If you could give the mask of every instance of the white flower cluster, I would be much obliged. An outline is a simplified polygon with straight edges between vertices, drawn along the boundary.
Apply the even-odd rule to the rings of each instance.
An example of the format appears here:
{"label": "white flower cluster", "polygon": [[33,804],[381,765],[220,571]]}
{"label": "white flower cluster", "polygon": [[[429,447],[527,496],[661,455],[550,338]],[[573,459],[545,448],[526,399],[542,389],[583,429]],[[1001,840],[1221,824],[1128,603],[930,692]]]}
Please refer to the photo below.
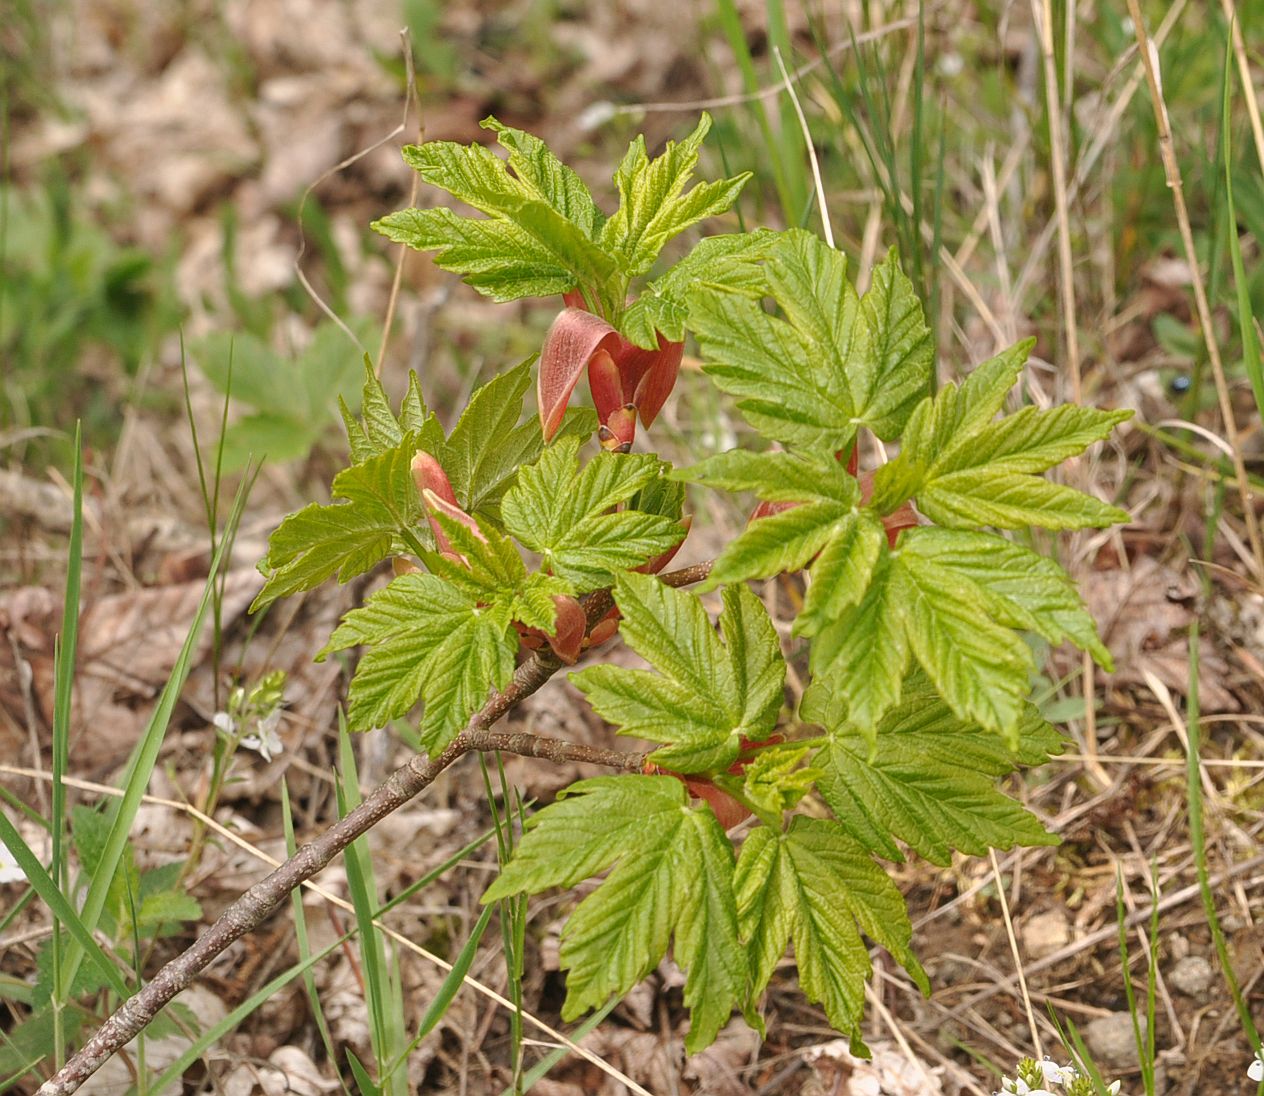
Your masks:
{"label": "white flower cluster", "polygon": [[[1072,1065],[1059,1065],[1046,1056],[1043,1060],[1026,1059],[1019,1063],[1016,1079],[1003,1078],[1001,1091],[992,1096],[1077,1096],[1079,1091],[1092,1092],[1087,1079]],[[1107,1087],[1108,1096],[1119,1096],[1121,1083],[1118,1079]],[[1061,1094],[1051,1091],[1054,1086],[1066,1086],[1065,1092]]]}
{"label": "white flower cluster", "polygon": [[267,764],[285,749],[278,730],[285,701],[283,697],[286,675],[281,671],[275,671],[264,676],[258,684],[248,692],[241,686],[234,688],[229,696],[226,710],[215,713],[211,721],[220,733],[239,746],[257,752]]}

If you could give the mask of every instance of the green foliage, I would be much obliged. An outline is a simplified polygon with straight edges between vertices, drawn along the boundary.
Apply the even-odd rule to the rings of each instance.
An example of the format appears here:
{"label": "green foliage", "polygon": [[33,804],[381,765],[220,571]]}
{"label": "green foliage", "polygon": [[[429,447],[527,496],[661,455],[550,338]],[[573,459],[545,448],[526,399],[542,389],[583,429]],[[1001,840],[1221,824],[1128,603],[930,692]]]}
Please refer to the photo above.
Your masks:
{"label": "green foliage", "polygon": [[886,440],[898,435],[913,406],[929,387],[933,345],[909,281],[900,271],[893,252],[875,271],[872,284],[862,300],[846,277],[846,257],[805,231],[791,230],[769,247],[764,270],[769,292],[783,315],[769,315],[751,296],[713,285],[698,286],[690,300],[689,321],[709,362],[707,372],[722,390],[739,398],[738,407],[755,428],[769,438],[789,445],[839,450],[850,446],[862,425]]}
{"label": "green foliage", "polygon": [[[223,466],[227,471],[244,467],[251,458],[281,461],[306,458],[317,444],[329,434],[329,413],[336,400],[342,406],[355,397],[355,384],[359,370],[358,357],[345,332],[331,321],[318,325],[308,346],[287,362],[262,339],[250,333],[214,332],[191,348],[191,356],[216,389],[253,409],[230,424],[222,437]],[[354,326],[362,341],[367,338],[372,325],[362,320]]]}
{"label": "green foliage", "polygon": [[[78,419],[90,446],[108,447],[116,437],[122,417],[119,402],[127,387],[102,383],[99,372],[90,379],[74,374],[88,349],[103,350],[125,377],[133,374],[163,335],[177,327],[181,312],[166,264],[139,249],[121,246],[81,208],[70,182],[60,171],[50,171],[42,188],[0,185],[0,357],[4,364],[0,385],[0,419],[12,426],[50,428],[71,434]],[[58,444],[27,440],[32,466],[60,454]],[[5,64],[19,63],[10,55]]]}
{"label": "green foliage", "polygon": [[574,783],[557,803],[534,815],[514,858],[483,897],[485,904],[518,893],[534,893],[554,886],[569,887],[614,865],[604,883],[575,909],[562,933],[561,964],[568,972],[568,993],[561,1015],[568,1021],[604,1003],[613,994],[623,994],[659,965],[673,936],[675,959],[686,970],[685,1001],[691,1012],[691,1028],[685,1047],[692,1053],[710,1044],[742,996],[746,974],[732,887],[734,864],[732,848],[708,807],[690,811],[685,786],[669,776],[600,777]]}
{"label": "green foliage", "polygon": [[828,728],[830,741],[814,758],[822,773],[818,785],[822,797],[850,836],[868,850],[887,859],[903,862],[897,838],[933,864],[949,865],[952,850],[983,856],[989,848],[1054,844],[1057,840],[1028,811],[996,789],[996,779],[1022,765],[1039,765],[1061,750],[1061,740],[1030,704],[1023,707],[1017,751],[1011,753],[995,735],[957,717],[922,674],[904,684],[900,704],[885,715],[872,735],[846,720],[846,710],[825,682],[815,682],[804,696],[800,717]]}
{"label": "green foliage", "polygon": [[664,516],[631,509],[611,510],[660,477],[664,464],[652,455],[600,453],[578,471],[579,438],[565,438],[547,450],[536,464],[522,470],[515,485],[504,498],[502,509],[505,528],[527,547],[539,554],[545,567],[574,585],[571,592],[582,593],[610,584],[614,573],[640,564],[676,545],[685,535],[679,524]]}
{"label": "green foliage", "polygon": [[421,502],[409,466],[421,439],[411,433],[397,446],[337,474],[330,489],[335,500],[346,500],[326,505],[313,503],[285,519],[271,536],[268,553],[260,567],[268,577],[252,608],[260,609],[280,597],[314,588],[335,575],[341,583],[364,573],[392,553],[434,542],[425,527],[417,525],[421,515]]}
{"label": "green foliage", "polygon": [[620,732],[665,745],[650,756],[652,761],[680,772],[724,771],[737,758],[744,740],[763,740],[773,731],[782,701],[785,669],[775,631],[763,605],[743,586],[727,586],[718,636],[696,596],[666,587],[653,577],[627,573],[616,579],[615,598],[623,618],[621,629],[625,642],[652,665],[658,673],[606,665],[590,667],[571,678],[601,716],[620,727]]}
{"label": "green foliage", "polygon": [[909,946],[912,931],[903,897],[885,872],[837,824],[798,815],[785,832],[764,826],[753,831],[743,844],[734,885],[742,934],[749,962],[748,1000],[753,1004],[767,986],[789,940],[793,941],[801,986],[810,999],[822,1004],[832,1027],[856,1039],[864,1002],[863,984],[872,969],[861,932],[882,945],[905,967],[925,992],[930,992],[927,979]]}
{"label": "green foliage", "polygon": [[[614,175],[621,205],[607,218],[582,182],[536,138],[488,119],[507,160],[485,147],[432,142],[404,152],[422,178],[482,213],[477,220],[444,209],[404,210],[377,223],[384,234],[438,254],[438,262],[497,300],[574,291],[602,318],[600,347],[578,362],[566,327],[551,333],[550,358],[570,384],[586,367],[606,409],[598,438],[608,450],[632,437],[628,422],[661,343],[696,336],[708,375],[773,449],[728,451],[681,470],[651,454],[585,450],[596,417],[573,412],[549,446],[535,421],[520,425],[531,360],[483,385],[446,437],[413,376],[398,412],[368,369],[357,417],[343,404],[353,463],[334,480],[332,505],[311,505],[283,522],[271,540],[261,603],[404,556],[401,574],[347,614],[320,655],[364,647],[349,688],[348,726],[361,731],[404,716],[421,700],[419,741],[433,757],[510,678],[523,645],[570,663],[618,629],[646,669],[596,663],[570,678],[601,718],[649,746],[641,773],[580,781],[526,821],[520,844],[501,834],[502,871],[483,901],[516,900],[505,940],[521,962],[523,896],[605,875],[561,932],[568,1021],[628,991],[671,951],[684,973],[691,1053],[709,1044],[737,1006],[759,1027],[758,1002],[790,944],[804,992],[858,1045],[871,941],[886,948],[924,990],[903,898],[875,858],[901,861],[907,849],[942,865],[954,854],[1055,842],[1039,820],[997,789],[1000,778],[1058,752],[1061,740],[1028,703],[1036,643],[1072,643],[1108,667],[1111,660],[1071,580],[1054,561],[1005,536],[1007,530],[1100,528],[1128,515],[1042,475],[1108,435],[1128,414],[1065,406],[1000,415],[1032,347],[1016,345],[933,394],[934,346],[919,300],[892,251],[872,272],[863,296],[848,281],[845,256],[800,229],[710,236],[627,300],[673,236],[732,205],[745,177],[689,186],[709,118],[654,159],[638,137]],[[649,573],[685,536],[684,483],[755,495],[764,505],[716,559],[700,591],[686,591]],[[768,610],[745,583],[806,570],[807,591],[788,631],[812,673],[798,721],[783,718],[786,654]],[[892,460],[859,474],[856,457],[873,449],[863,433],[900,446]],[[721,609],[713,622],[698,594],[719,588]],[[731,839],[725,829],[753,815],[755,824]],[[802,723],[819,723],[824,735],[800,737]]]}
{"label": "green foliage", "polygon": [[[445,208],[405,209],[374,222],[373,228],[389,238],[419,250],[437,251],[436,264],[461,275],[475,289],[497,301],[566,293],[579,288],[593,308],[617,326],[630,280],[649,271],[665,244],[698,221],[726,212],[733,204],[750,174],[684,189],[696,167],[700,145],[711,125],[705,114],[692,135],[680,143],[669,142],[661,156],[648,158],[643,137],[633,142],[615,175],[621,205],[608,219],[595,204],[587,186],[538,139],[488,117],[483,123],[508,153],[505,161],[483,146],[439,141],[404,148],[404,159],[426,181],[487,216],[482,219],[462,217]],[[647,326],[657,318],[635,320],[633,342],[652,347]],[[662,298],[672,301],[670,288]]]}

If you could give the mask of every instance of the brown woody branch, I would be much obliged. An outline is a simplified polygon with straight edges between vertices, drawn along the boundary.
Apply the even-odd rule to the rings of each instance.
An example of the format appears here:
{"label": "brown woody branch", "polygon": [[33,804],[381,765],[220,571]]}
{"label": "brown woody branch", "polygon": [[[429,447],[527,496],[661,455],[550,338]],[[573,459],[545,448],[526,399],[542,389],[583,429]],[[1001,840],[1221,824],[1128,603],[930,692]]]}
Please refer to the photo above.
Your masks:
{"label": "brown woody branch", "polygon": [[[640,771],[646,755],[627,753],[524,733],[493,732],[490,728],[512,708],[543,686],[562,665],[550,652],[540,652],[522,663],[505,689],[494,694],[444,752],[432,759],[418,755],[396,771],[355,809],[234,901],[193,945],[162,968],[138,993],[122,1004],[56,1075],[41,1086],[36,1096],[65,1096],[74,1092],[109,1059],[153,1021],[158,1012],[234,942],[263,923],[294,890],[326,866],[351,843],[434,782],[443,771],[469,752],[501,751],[557,762],[585,762],[628,771]],[[711,570],[710,561],[661,575],[663,583],[679,588],[705,579]],[[609,591],[602,590],[586,598],[585,609],[590,627],[614,606]]]}

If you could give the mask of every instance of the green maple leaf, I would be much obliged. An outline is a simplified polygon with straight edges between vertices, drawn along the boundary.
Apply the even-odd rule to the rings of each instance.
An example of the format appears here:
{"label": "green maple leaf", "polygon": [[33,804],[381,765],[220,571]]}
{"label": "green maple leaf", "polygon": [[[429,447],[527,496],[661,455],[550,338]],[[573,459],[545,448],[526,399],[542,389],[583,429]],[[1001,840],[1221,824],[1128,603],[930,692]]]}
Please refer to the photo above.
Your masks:
{"label": "green maple leaf", "polygon": [[[468,512],[499,519],[499,502],[523,466],[537,460],[545,446],[536,418],[521,423],[523,402],[532,380],[533,356],[507,372],[498,375],[477,389],[448,437],[426,450],[436,457],[448,477],[459,505]],[[569,410],[557,438],[590,436],[596,425],[595,413],[586,409]]]}
{"label": "green maple leaf", "polygon": [[418,445],[417,434],[408,434],[400,445],[345,469],[334,479],[331,491],[334,499],[346,500],[328,505],[312,504],[285,518],[270,537],[268,553],[259,565],[267,580],[251,607],[254,612],[282,596],[314,588],[335,575],[341,583],[365,572],[388,556],[408,551],[419,552],[434,541],[428,529],[418,523],[421,517],[420,499],[409,466]]}
{"label": "green maple leaf", "polygon": [[803,568],[811,559],[810,582],[804,604],[795,624],[796,633],[812,635],[864,596],[886,536],[877,511],[861,506],[858,481],[830,454],[776,452],[759,454],[736,450],[711,457],[693,468],[673,472],[675,477],[730,490],[749,490],[768,502],[797,502],[803,504],[751,522],[723,551],[712,569],[708,586],[770,576]]}
{"label": "green maple leaf", "polygon": [[743,586],[726,587],[718,635],[696,596],[668,587],[653,577],[628,572],[617,577],[613,594],[622,615],[621,633],[626,643],[654,667],[655,672],[603,665],[588,668],[570,677],[602,717],[619,726],[619,733],[667,744],[651,756],[656,764],[686,773],[724,770],[738,757],[742,739],[763,740],[773,731],[782,702],[785,669],[776,633],[761,602]]}
{"label": "green maple leaf", "polygon": [[407,713],[420,696],[425,704],[420,732],[428,752],[434,755],[450,742],[486,698],[490,687],[501,688],[512,674],[517,643],[505,606],[480,606],[476,598],[435,575],[414,573],[399,577],[369,599],[363,608],[349,612],[318,656],[359,645],[373,645],[358,663],[349,696],[348,723],[352,730],[369,730]]}
{"label": "green maple leaf", "polygon": [[760,433],[789,445],[836,451],[850,446],[860,425],[887,439],[898,435],[912,407],[929,386],[934,347],[910,283],[899,269],[893,253],[875,271],[873,283],[862,300],[846,277],[846,257],[804,230],[785,231],[767,250],[764,272],[770,292],[783,315],[768,315],[757,300],[704,284],[690,295],[689,322],[708,362],[705,370],[722,390],[739,398],[738,408]]}
{"label": "green maple leaf", "polygon": [[831,743],[815,755],[814,764],[821,769],[816,788],[846,831],[870,852],[901,863],[903,859],[896,837],[932,863],[948,866],[953,850],[982,856],[991,848],[1058,844],[1058,839],[1021,805],[998,790],[996,779],[1022,765],[1040,765],[1062,749],[1062,740],[1031,704],[1024,705],[1018,728],[1018,749],[1011,752],[998,737],[955,715],[922,674],[904,683],[900,703],[886,714],[877,727],[876,741],[846,720],[846,708],[829,685],[817,680],[804,695],[800,717],[828,728]]}
{"label": "green maple leaf", "polygon": [[406,713],[420,697],[424,705],[420,734],[429,754],[440,752],[465,725],[493,688],[503,688],[512,672],[519,641],[512,621],[551,632],[555,624],[554,596],[575,593],[570,584],[555,576],[528,573],[513,543],[486,522],[478,521],[478,533],[441,513],[435,515],[454,550],[466,561],[462,565],[430,551],[421,556],[433,573],[402,575],[369,599],[364,607],[347,613],[318,658],[358,645],[371,648],[359,661],[349,689],[348,724],[353,731],[372,729]]}
{"label": "green maple leaf", "polygon": [[741,936],[747,947],[750,974],[748,1001],[751,1006],[765,989],[789,942],[793,940],[800,984],[809,999],[823,1005],[830,1025],[856,1038],[864,1004],[864,983],[871,972],[868,950],[859,933],[863,932],[890,952],[928,994],[927,978],[910,948],[911,928],[903,897],[888,876],[837,823],[797,815],[786,833],[766,826],[758,827],[745,839],[738,862],[735,883]]}
{"label": "green maple leaf", "polygon": [[887,513],[912,497],[921,512],[938,524],[958,528],[996,527],[1009,530],[1034,526],[1052,529],[1101,527],[1130,520],[1130,514],[1079,491],[1040,478],[1039,474],[1109,435],[1115,426],[1131,417],[1132,411],[1104,411],[1067,404],[1043,411],[1031,406],[992,422],[1019,375],[1033,342],[1021,343],[977,367],[960,387],[948,383],[932,398],[924,399],[910,416],[898,456],[876,472],[872,505]]}
{"label": "green maple leaf", "polygon": [[1031,650],[1015,629],[1034,631],[1055,644],[1068,639],[1110,669],[1111,661],[1069,577],[1053,561],[995,535],[968,531],[922,527],[905,531],[894,553],[883,547],[864,596],[819,632],[812,647],[812,672],[828,677],[849,708],[851,720],[871,737],[880,719],[900,698],[902,683],[911,656],[917,659],[949,705],[962,719],[975,721],[1017,743],[1018,723],[1034,666]]}
{"label": "green maple leaf", "polygon": [[784,812],[793,808],[810,790],[822,773],[818,768],[801,766],[810,749],[789,743],[760,749],[746,765],[740,776],[720,774],[712,778],[714,783],[753,809],[768,826],[780,827]]}
{"label": "green maple leaf", "polygon": [[767,292],[766,278],[757,261],[763,258],[778,234],[763,228],[744,233],[725,234],[704,238],[683,258],[646,286],[624,314],[620,323],[621,333],[633,343],[647,349],[657,349],[659,333],[671,341],[683,341],[686,332],[689,294],[700,284],[756,299]]}
{"label": "green maple leaf", "polygon": [[581,179],[563,165],[538,140],[489,118],[483,124],[497,131],[499,141],[510,153],[508,164],[484,146],[438,141],[404,147],[404,159],[426,182],[442,188],[461,201],[487,215],[486,221],[460,217],[445,209],[405,209],[374,222],[373,227],[389,238],[420,250],[438,250],[437,264],[460,274],[478,291],[500,301],[566,292],[577,284],[606,287],[616,270],[616,259],[594,240],[603,221]]}
{"label": "green maple leaf", "polygon": [[615,257],[624,273],[630,277],[646,273],[668,241],[688,227],[729,209],[752,174],[748,172],[730,179],[698,184],[684,192],[696,164],[700,147],[711,125],[711,117],[704,112],[692,135],[679,142],[668,142],[662,154],[652,160],[648,157],[643,135],[634,140],[613,177],[621,199],[619,209],[604,223],[599,240],[603,249]]}
{"label": "green maple leaf", "polygon": [[366,354],[364,363],[365,375],[362,391],[360,417],[355,416],[343,399],[338,400],[347,435],[353,463],[358,464],[400,446],[406,436],[416,434],[421,448],[427,449],[443,442],[443,433],[437,419],[427,407],[421,392],[419,380],[415,371],[410,370],[408,387],[397,416],[386,393]]}
{"label": "green maple leaf", "polygon": [[685,1049],[692,1054],[711,1044],[742,994],[746,979],[746,959],[740,943],[732,885],[734,865],[732,848],[709,807],[690,810],[685,785],[672,777],[631,775],[584,780],[570,786],[559,801],[531,817],[514,856],[482,898],[484,904],[521,893],[537,893],[551,887],[569,887],[612,866],[609,876],[573,912],[562,931],[560,958],[567,975],[567,996],[561,1015],[569,1021],[627,991],[659,965],[674,937],[674,959],[686,973],[684,997],[692,1018]]}
{"label": "green maple leaf", "polygon": [[613,507],[626,501],[660,477],[665,464],[652,455],[601,453],[578,469],[579,438],[567,438],[549,447],[536,464],[522,469],[513,488],[504,497],[501,510],[506,529],[522,543],[540,555],[544,568],[570,581],[581,594],[610,584],[614,572],[642,564],[676,545],[685,534],[679,523],[661,515],[629,509],[609,513]]}

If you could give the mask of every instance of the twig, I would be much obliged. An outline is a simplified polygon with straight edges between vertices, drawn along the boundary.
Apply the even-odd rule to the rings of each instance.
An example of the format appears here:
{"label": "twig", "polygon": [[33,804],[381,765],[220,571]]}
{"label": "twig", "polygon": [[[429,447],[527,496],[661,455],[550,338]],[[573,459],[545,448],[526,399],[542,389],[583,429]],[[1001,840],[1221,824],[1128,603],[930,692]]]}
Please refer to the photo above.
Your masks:
{"label": "twig", "polygon": [[[395,772],[358,807],[238,898],[190,948],[164,966],[142,990],[121,1005],[57,1074],[38,1089],[38,1096],[65,1096],[76,1091],[103,1064],[154,1020],[159,1011],[190,983],[196,975],[239,938],[261,925],[292,891],[325,867],[338,853],[431,784],[445,770],[468,752],[497,750],[550,760],[587,762],[625,770],[640,770],[645,756],[520,733],[493,732],[489,729],[517,704],[538,690],[562,665],[551,653],[538,653],[521,665],[506,688],[493,696],[444,752],[434,759],[416,756]],[[708,561],[661,575],[663,583],[678,587],[703,580],[713,565]],[[585,605],[590,624],[605,615],[612,603],[609,591],[597,591]]]}

